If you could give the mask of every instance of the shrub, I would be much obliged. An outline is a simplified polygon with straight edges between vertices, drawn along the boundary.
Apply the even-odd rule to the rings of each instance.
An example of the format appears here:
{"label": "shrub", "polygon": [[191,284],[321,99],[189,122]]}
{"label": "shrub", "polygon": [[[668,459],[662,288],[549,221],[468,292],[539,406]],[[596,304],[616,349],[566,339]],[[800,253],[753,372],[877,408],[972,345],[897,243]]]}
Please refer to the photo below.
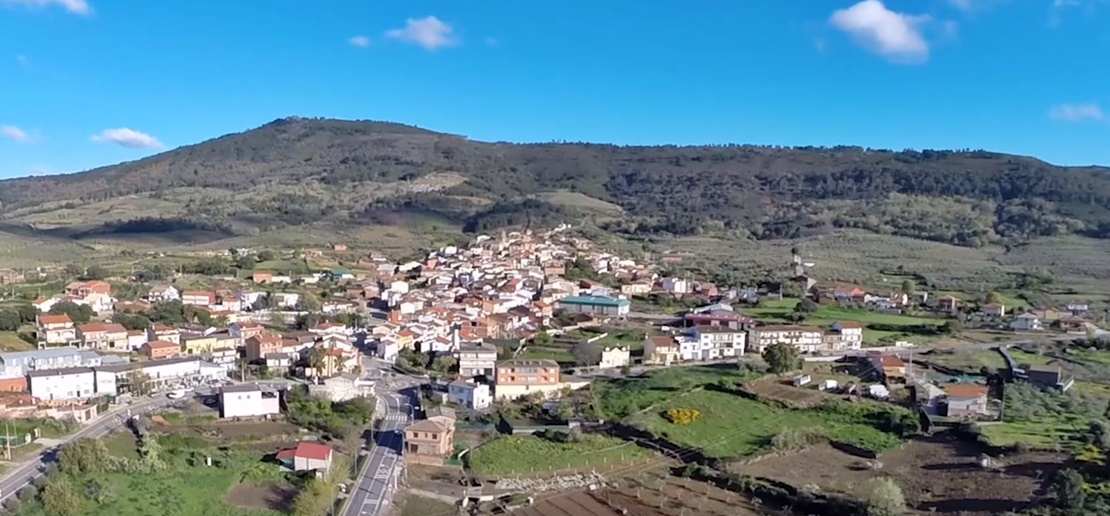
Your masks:
{"label": "shrub", "polygon": [[868,516],[895,516],[903,513],[906,508],[904,496],[901,489],[891,478],[875,478],[869,483],[868,490],[864,497],[866,505],[866,512]]}
{"label": "shrub", "polygon": [[700,410],[692,409],[675,408],[666,410],[664,417],[673,424],[681,425],[685,426],[691,424],[700,419],[701,415]]}
{"label": "shrub", "polygon": [[826,440],[827,436],[822,428],[788,428],[772,437],[771,442],[771,448],[778,450],[783,450],[800,448]]}

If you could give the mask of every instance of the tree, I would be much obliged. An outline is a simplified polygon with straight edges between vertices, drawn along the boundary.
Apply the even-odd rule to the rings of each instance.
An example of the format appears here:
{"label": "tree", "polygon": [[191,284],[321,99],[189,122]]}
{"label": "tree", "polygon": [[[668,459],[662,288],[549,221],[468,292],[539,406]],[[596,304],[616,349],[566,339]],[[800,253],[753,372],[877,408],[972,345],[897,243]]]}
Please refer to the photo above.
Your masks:
{"label": "tree", "polygon": [[133,395],[140,396],[144,396],[149,394],[153,391],[152,379],[149,375],[141,371],[133,371],[128,376],[128,382],[130,386],[130,391]]}
{"label": "tree", "polygon": [[810,314],[815,312],[819,309],[819,305],[811,299],[805,298],[800,301],[795,305],[794,310],[797,313]]}
{"label": "tree", "polygon": [[86,474],[103,472],[110,454],[104,443],[98,439],[86,438],[81,438],[63,445],[58,453],[58,463],[61,470],[68,474]]}
{"label": "tree", "polygon": [[105,268],[99,265],[95,265],[87,268],[81,276],[82,279],[87,280],[102,280],[110,276],[110,272]]}
{"label": "tree", "polygon": [[319,377],[326,364],[326,350],[317,346],[309,352],[308,359],[308,363],[309,367],[313,368],[315,376]]}
{"label": "tree", "polygon": [[996,292],[990,292],[987,297],[987,303],[992,304],[1002,304],[1003,299],[1000,293]]}
{"label": "tree", "polygon": [[257,253],[257,259],[261,262],[274,260],[275,258],[274,252],[270,250],[262,250]]}
{"label": "tree", "polygon": [[440,355],[432,359],[430,367],[433,370],[442,373],[448,373],[457,366],[457,359],[450,355]]}
{"label": "tree", "polygon": [[296,306],[296,310],[301,311],[314,312],[320,310],[322,306],[320,301],[314,294],[306,293],[299,297]]}
{"label": "tree", "polygon": [[276,311],[271,311],[270,316],[270,324],[274,326],[281,327],[287,326],[287,322],[286,317],[282,312]]}
{"label": "tree", "polygon": [[962,329],[963,325],[959,320],[953,319],[945,322],[940,328],[943,333],[951,335],[957,333]]}
{"label": "tree", "polygon": [[550,345],[553,339],[550,334],[546,330],[542,330],[535,334],[533,339],[533,343],[538,346],[545,346]]}
{"label": "tree", "polygon": [[22,326],[23,322],[17,312],[13,311],[4,311],[0,313],[0,331],[17,331]]}
{"label": "tree", "polygon": [[916,290],[916,286],[915,282],[911,279],[907,279],[902,282],[901,291],[906,294],[913,294]]}
{"label": "tree", "polygon": [[128,330],[144,330],[150,326],[150,320],[139,314],[117,313],[112,316],[112,321],[123,326]]}
{"label": "tree", "polygon": [[71,277],[77,277],[83,275],[85,271],[84,267],[78,264],[67,264],[64,269],[66,274]]}
{"label": "tree", "polygon": [[63,301],[55,304],[48,312],[53,315],[68,315],[75,324],[87,324],[95,314],[91,307],[84,305],[78,305],[69,301]]}
{"label": "tree", "polygon": [[66,516],[80,514],[83,503],[80,493],[66,481],[62,479],[50,479],[44,486],[40,494],[40,499],[47,513],[56,516]]}
{"label": "tree", "polygon": [[304,487],[298,494],[294,500],[292,511],[293,516],[318,516],[328,513],[332,503],[334,486],[324,480],[316,478],[313,478],[308,480]]}
{"label": "tree", "polygon": [[894,516],[902,514],[906,507],[905,499],[901,489],[894,480],[888,477],[874,479],[870,481],[864,499],[868,516]]}
{"label": "tree", "polygon": [[242,270],[250,270],[254,268],[257,262],[253,257],[249,256],[238,256],[234,262],[236,267]]}
{"label": "tree", "polygon": [[1057,472],[1053,481],[1049,488],[1049,492],[1054,504],[1058,507],[1070,511],[1077,511],[1081,509],[1085,502],[1085,482],[1081,474],[1075,470],[1069,468]]}
{"label": "tree", "polygon": [[601,352],[596,343],[582,341],[576,344],[573,352],[576,364],[580,366],[586,366],[595,365],[600,362]]}
{"label": "tree", "polygon": [[780,374],[798,369],[800,361],[797,350],[793,345],[782,343],[767,346],[762,355],[763,359],[767,362],[770,372],[776,374]]}

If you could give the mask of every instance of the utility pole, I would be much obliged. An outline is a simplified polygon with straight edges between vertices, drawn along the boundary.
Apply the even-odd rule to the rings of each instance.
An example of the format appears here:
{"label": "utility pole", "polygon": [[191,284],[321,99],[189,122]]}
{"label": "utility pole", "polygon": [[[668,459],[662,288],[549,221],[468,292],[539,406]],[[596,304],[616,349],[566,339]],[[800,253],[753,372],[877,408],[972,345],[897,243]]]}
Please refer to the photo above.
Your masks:
{"label": "utility pole", "polygon": [[10,432],[10,422],[5,420],[5,456],[6,460],[11,461],[11,450],[10,441],[11,437]]}

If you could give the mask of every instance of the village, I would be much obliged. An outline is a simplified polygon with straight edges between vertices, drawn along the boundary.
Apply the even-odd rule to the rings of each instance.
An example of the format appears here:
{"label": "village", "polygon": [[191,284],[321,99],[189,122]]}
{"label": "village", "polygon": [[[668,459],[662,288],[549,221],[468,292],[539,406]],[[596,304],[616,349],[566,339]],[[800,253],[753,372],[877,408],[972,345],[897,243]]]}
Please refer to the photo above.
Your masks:
{"label": "village", "polygon": [[[153,280],[144,271],[76,270],[5,272],[0,320],[11,320],[0,356],[0,415],[8,425],[5,472],[22,471],[37,449],[50,449],[74,434],[126,413],[163,432],[214,432],[221,437],[275,432],[271,460],[293,472],[329,469],[333,452],[351,463],[332,483],[344,514],[356,514],[371,501],[346,501],[350,486],[376,482],[364,471],[367,462],[398,464],[386,476],[408,489],[392,501],[402,514],[425,512],[421,504],[458,506],[475,503],[490,510],[556,515],[560,495],[582,500],[581,488],[605,489],[607,503],[589,494],[596,515],[647,502],[606,481],[629,471],[721,463],[701,478],[731,500],[729,476],[752,473],[725,464],[768,451],[756,441],[801,440],[800,448],[824,441],[875,457],[924,428],[975,428],[977,437],[1002,439],[1046,430],[1003,418],[1008,380],[1048,393],[1065,393],[1077,382],[1074,369],[1052,358],[1069,353],[1068,342],[1093,342],[1104,334],[1081,301],[1054,308],[1009,302],[998,292],[982,297],[924,291],[908,278],[895,289],[821,282],[795,250],[785,263],[782,283],[716,286],[659,263],[641,262],[602,249],[564,224],[552,230],[480,235],[467,246],[443,246],[408,262],[335,244],[329,251],[232,249],[194,258],[205,263],[234,263],[233,274],[173,271]],[[367,399],[379,431],[366,434],[304,415],[304,407],[317,401],[338,414]],[[286,484],[244,487],[240,480],[231,492],[258,491],[258,500],[239,502],[239,507],[287,513],[291,506],[263,501]],[[382,398],[404,395],[411,410],[390,413]],[[403,436],[393,459],[378,448],[388,448],[387,426]],[[17,499],[21,484],[6,479],[0,484],[2,500]],[[667,473],[655,479],[662,494],[680,488]],[[375,504],[389,504],[395,488],[384,480]],[[60,293],[39,297],[43,287],[62,280]],[[929,505],[929,495],[907,493],[911,504]],[[1061,426],[1051,441],[1060,447],[1069,431]],[[44,439],[43,428],[62,428]],[[779,452],[798,443],[770,446]]]}

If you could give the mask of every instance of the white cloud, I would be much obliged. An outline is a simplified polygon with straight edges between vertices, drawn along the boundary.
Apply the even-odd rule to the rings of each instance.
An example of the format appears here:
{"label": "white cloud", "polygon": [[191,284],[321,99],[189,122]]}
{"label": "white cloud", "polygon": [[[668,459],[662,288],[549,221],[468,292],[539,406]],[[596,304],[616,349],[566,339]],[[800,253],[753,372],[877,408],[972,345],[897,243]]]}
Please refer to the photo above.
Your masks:
{"label": "white cloud", "polygon": [[386,37],[418,45],[429,51],[433,51],[440,48],[457,45],[453,27],[432,15],[421,19],[407,19],[405,27],[400,29],[393,29],[386,32]]}
{"label": "white cloud", "polygon": [[29,66],[30,64],[30,60],[27,56],[22,54],[18,54],[17,56],[16,54],[16,60],[19,65],[24,66]]}
{"label": "white cloud", "polygon": [[1097,104],[1089,103],[1084,104],[1063,104],[1052,107],[1049,112],[1049,117],[1054,120],[1078,122],[1090,120],[1097,121],[1104,119],[1104,113]]}
{"label": "white cloud", "polygon": [[93,141],[104,143],[113,143],[127,148],[148,149],[159,149],[165,147],[160,141],[148,134],[127,128],[120,128],[116,129],[107,129],[98,134],[91,137]]}
{"label": "white cloud", "polygon": [[367,48],[370,44],[370,40],[368,37],[361,35],[357,35],[352,37],[347,41],[353,46],[361,48]]}
{"label": "white cloud", "polygon": [[19,127],[12,125],[4,125],[0,127],[0,136],[13,141],[24,143],[30,142],[32,139],[28,133]]}
{"label": "white cloud", "polygon": [[928,58],[929,44],[923,36],[920,29],[921,25],[932,19],[927,15],[916,16],[890,11],[880,0],[863,0],[850,7],[835,11],[830,19],[830,23],[835,27],[849,34],[861,45],[895,62],[905,63],[922,62]]}
{"label": "white cloud", "polygon": [[0,0],[0,4],[14,5],[32,8],[43,8],[56,6],[60,7],[73,14],[84,15],[92,14],[92,10],[87,0]]}

